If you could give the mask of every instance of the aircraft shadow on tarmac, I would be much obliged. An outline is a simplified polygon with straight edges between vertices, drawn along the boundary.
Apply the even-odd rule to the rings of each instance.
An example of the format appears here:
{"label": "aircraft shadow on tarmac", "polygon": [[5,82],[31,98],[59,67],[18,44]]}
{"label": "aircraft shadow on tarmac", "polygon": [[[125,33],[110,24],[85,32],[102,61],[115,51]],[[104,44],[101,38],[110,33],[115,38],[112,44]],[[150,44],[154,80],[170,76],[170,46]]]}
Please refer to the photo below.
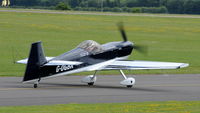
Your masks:
{"label": "aircraft shadow on tarmac", "polygon": [[[45,88],[52,89],[50,88],[54,89],[58,88],[59,89],[74,88],[88,88],[101,89],[105,89],[120,90],[134,91],[138,91],[153,92],[169,92],[172,90],[161,89],[157,87],[158,88],[153,87],[155,88],[150,87],[140,86],[135,86],[135,87],[133,86],[132,88],[128,88],[123,86],[113,86],[97,85],[90,86],[83,84],[68,84],[52,83],[41,83],[41,88],[42,88],[46,89]],[[44,84],[44,87],[43,86]],[[46,86],[47,85],[49,86]]]}
{"label": "aircraft shadow on tarmac", "polygon": [[[41,89],[43,90],[48,89],[52,89],[52,90],[56,89],[60,89],[75,88],[73,89],[78,88],[84,88],[99,89],[103,89],[118,90],[131,91],[135,91],[152,92],[172,92],[172,90],[166,89],[164,89],[160,87],[149,87],[136,85],[131,88],[128,88],[124,86],[118,86],[104,85],[100,85],[96,84],[98,85],[89,86],[85,84],[71,84],[55,83],[50,83],[44,82],[46,83],[40,83],[39,87],[36,89]],[[22,85],[21,82],[12,82],[12,85],[7,86],[7,85],[3,87],[8,88],[20,88],[18,89],[23,88],[21,89],[26,88],[30,88],[30,89],[32,88],[32,84],[30,83]]]}

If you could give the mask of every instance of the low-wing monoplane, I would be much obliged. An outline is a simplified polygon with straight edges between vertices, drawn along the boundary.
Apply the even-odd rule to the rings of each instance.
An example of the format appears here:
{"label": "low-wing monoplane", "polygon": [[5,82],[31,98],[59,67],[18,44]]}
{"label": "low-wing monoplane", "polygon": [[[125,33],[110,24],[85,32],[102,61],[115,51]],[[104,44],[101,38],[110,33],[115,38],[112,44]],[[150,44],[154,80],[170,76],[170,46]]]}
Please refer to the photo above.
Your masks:
{"label": "low-wing monoplane", "polygon": [[155,69],[177,69],[186,67],[190,64],[185,63],[165,62],[146,61],[128,60],[124,60],[132,53],[132,49],[142,51],[142,46],[137,46],[133,43],[127,40],[127,35],[126,37],[125,31],[123,27],[123,24],[119,24],[119,30],[122,35],[123,41],[111,42],[104,44],[100,45],[100,44],[96,42],[91,40],[87,40],[79,44],[76,48],[69,51],[56,57],[46,57],[43,50],[41,42],[32,43],[29,56],[28,58],[17,61],[17,63],[27,64],[23,80],[23,83],[32,82],[34,83],[34,88],[37,88],[40,81],[44,79],[61,76],[76,73],[88,71],[94,71],[94,74],[87,76],[82,79],[82,82],[86,83],[89,85],[93,85],[96,80],[96,72],[104,70],[119,70],[124,79],[120,83],[120,84],[128,87],[132,87],[135,83],[135,79],[132,77],[128,77],[124,74],[122,70],[141,70],[148,69],[146,70]]}

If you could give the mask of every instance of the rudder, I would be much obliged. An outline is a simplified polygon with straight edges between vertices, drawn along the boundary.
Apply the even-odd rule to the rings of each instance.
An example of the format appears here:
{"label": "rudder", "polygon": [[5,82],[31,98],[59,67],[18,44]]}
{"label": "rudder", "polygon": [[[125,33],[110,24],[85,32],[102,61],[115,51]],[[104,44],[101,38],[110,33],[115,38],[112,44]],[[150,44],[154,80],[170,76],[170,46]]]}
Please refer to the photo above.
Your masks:
{"label": "rudder", "polygon": [[32,43],[32,44],[29,55],[28,62],[27,67],[26,65],[26,70],[24,75],[23,82],[24,82],[36,79],[40,79],[40,67],[46,63],[47,63],[47,61],[45,57],[45,55],[43,51],[42,44],[42,42],[34,42],[36,43]]}

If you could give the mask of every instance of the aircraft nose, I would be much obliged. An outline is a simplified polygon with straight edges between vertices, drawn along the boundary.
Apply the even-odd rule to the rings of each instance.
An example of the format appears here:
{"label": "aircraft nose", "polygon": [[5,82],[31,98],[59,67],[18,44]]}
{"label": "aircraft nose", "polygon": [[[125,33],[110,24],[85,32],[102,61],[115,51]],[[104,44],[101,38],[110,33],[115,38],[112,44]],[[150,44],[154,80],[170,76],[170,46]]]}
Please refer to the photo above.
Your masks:
{"label": "aircraft nose", "polygon": [[134,45],[134,43],[129,41],[128,40],[127,45],[132,46]]}

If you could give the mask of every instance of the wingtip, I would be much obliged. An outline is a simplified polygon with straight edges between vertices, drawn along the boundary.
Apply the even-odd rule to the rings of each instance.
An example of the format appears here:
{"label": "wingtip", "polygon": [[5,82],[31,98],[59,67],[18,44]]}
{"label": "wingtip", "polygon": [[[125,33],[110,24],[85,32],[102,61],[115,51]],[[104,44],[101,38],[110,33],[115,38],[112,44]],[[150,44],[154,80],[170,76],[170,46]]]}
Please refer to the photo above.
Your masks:
{"label": "wingtip", "polygon": [[180,66],[178,67],[180,68],[184,68],[189,66],[189,64],[188,63],[184,63]]}

